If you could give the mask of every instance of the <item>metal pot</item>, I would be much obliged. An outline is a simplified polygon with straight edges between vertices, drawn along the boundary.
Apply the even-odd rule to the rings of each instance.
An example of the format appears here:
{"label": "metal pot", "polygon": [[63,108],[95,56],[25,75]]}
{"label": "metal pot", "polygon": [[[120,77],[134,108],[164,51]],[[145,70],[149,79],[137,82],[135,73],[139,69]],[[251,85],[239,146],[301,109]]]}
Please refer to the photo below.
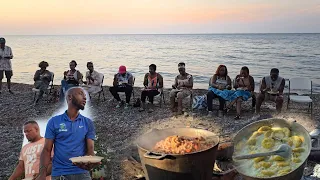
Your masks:
{"label": "metal pot", "polygon": [[[308,132],[307,131],[303,126],[295,122],[289,122],[283,119],[279,119],[271,118],[272,119],[267,119],[258,121],[250,124],[246,126],[239,131],[234,138],[234,143],[235,145],[245,137],[248,138],[252,135],[252,133],[258,129],[262,126],[272,126],[287,127],[291,130],[297,132],[299,132],[299,135],[304,137],[305,141],[306,146],[307,144],[306,151],[306,152],[309,156],[311,149],[311,139]],[[302,178],[304,169],[307,159],[308,156],[305,156],[305,158],[301,160],[304,162],[296,169],[288,174],[281,176],[276,177],[264,178],[252,177],[246,174],[244,170],[242,168],[238,168],[237,171],[242,175],[245,180],[260,180],[264,179],[273,180],[299,180]],[[236,164],[237,167],[240,164]]]}
{"label": "metal pot", "polygon": [[[212,180],[212,172],[216,156],[216,152],[218,147],[219,141],[219,137],[213,133],[205,130],[192,128],[172,128],[170,129],[163,129],[161,130],[155,129],[150,132],[143,135],[137,140],[137,143],[139,154],[144,172],[147,180]],[[214,142],[210,148],[202,151],[182,155],[174,154],[158,154],[151,151],[156,144],[156,143],[168,137],[175,135],[193,137],[197,137],[201,136],[205,138],[210,137]]]}

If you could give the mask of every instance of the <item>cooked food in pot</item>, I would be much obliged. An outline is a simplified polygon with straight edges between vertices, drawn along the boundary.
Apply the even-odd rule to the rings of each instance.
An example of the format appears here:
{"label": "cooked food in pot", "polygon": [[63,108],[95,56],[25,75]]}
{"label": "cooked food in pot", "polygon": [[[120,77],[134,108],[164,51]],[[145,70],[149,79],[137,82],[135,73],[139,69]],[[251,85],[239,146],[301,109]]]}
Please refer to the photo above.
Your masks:
{"label": "cooked food in pot", "polygon": [[174,136],[170,136],[165,139],[158,142],[154,147],[154,151],[159,153],[174,154],[182,154],[191,153],[207,149],[211,147],[214,142],[211,141],[202,137],[192,137],[180,136],[176,135]]}
{"label": "cooked food in pot", "polygon": [[308,155],[306,151],[307,145],[303,137],[298,132],[292,131],[286,127],[280,127],[262,126],[252,133],[252,135],[248,137],[244,137],[235,147],[234,155],[238,155],[253,154],[263,152],[267,152],[272,151],[277,149],[279,145],[283,144],[287,144],[291,146],[292,150],[291,156],[287,159],[277,155],[265,157],[258,157],[253,159],[249,159],[236,161],[237,165],[244,165],[240,168],[248,175],[254,177],[273,177],[282,176],[287,174],[291,172],[297,168],[301,165]]}

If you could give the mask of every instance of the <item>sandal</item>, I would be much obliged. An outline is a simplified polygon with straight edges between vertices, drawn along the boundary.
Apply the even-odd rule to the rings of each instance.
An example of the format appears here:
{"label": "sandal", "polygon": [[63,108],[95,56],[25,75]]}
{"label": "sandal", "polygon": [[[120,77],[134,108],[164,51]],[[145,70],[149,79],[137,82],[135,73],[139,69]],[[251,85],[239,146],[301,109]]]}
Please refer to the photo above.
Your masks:
{"label": "sandal", "polygon": [[236,120],[237,120],[241,119],[240,115],[238,115],[233,118]]}
{"label": "sandal", "polygon": [[146,110],[144,108],[140,108],[139,111],[140,112],[142,112]]}

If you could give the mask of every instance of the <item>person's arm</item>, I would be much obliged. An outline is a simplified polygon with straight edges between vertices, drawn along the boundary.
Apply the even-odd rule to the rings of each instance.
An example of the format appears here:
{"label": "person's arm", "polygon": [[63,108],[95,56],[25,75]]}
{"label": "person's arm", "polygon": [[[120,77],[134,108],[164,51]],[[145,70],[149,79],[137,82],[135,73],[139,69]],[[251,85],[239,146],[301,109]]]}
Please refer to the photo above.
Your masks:
{"label": "person's arm", "polygon": [[266,86],[265,78],[263,78],[261,82],[260,88],[260,92],[263,93],[265,92]]}
{"label": "person's arm", "polygon": [[133,86],[133,75],[131,75],[128,80],[128,85]]}
{"label": "person's arm", "polygon": [[97,74],[96,74],[95,78],[93,80],[93,85],[96,86],[100,86],[102,82],[103,75],[99,73]]}
{"label": "person's arm", "polygon": [[178,85],[178,76],[176,76],[175,79],[175,81],[173,85],[172,84],[172,88],[176,89]]}
{"label": "person's arm", "polygon": [[13,59],[12,49],[10,47],[9,50],[9,55],[3,58],[9,59]]}
{"label": "person's arm", "polygon": [[159,89],[163,88],[163,77],[159,74],[158,73],[159,86],[158,87]]}
{"label": "person's arm", "polygon": [[229,90],[231,90],[232,86],[232,81],[230,77],[228,76],[226,77],[227,81],[227,86],[225,88]]}
{"label": "person's arm", "polygon": [[146,73],[144,77],[143,85],[146,89],[148,85],[148,73]]}
{"label": "person's arm", "polygon": [[183,85],[185,86],[183,87],[189,88],[193,88],[193,76],[191,75],[187,75],[191,77],[188,77],[188,83]]}
{"label": "person's arm", "polygon": [[241,76],[237,75],[234,81],[234,87],[236,90],[239,86],[239,83],[240,77]]}
{"label": "person's arm", "polygon": [[41,71],[37,70],[34,75],[34,81],[36,81],[40,79],[40,72]]}
{"label": "person's arm", "polygon": [[217,89],[219,89],[219,85],[217,84],[216,83],[217,77],[218,76],[214,75],[211,80],[212,87],[213,87]]}
{"label": "person's arm", "polygon": [[282,95],[285,87],[285,79],[282,79],[282,81],[279,87],[279,94]]}
{"label": "person's arm", "polygon": [[77,69],[77,77],[78,79],[77,80],[80,85],[83,81],[83,74],[79,71]]}
{"label": "person's arm", "polygon": [[51,175],[50,165],[51,167],[51,153],[53,146],[54,139],[47,139],[46,137],[44,147],[42,151],[40,159],[39,176],[37,179],[38,180],[45,180],[48,173],[49,170]]}
{"label": "person's arm", "polygon": [[40,159],[39,175],[37,179],[38,180],[45,180],[51,164],[52,151],[55,138],[56,135],[54,127],[54,123],[53,119],[50,119],[47,124],[46,129],[45,136],[45,140],[44,147],[41,154]]}
{"label": "person's arm", "polygon": [[113,85],[115,88],[118,84],[117,74],[114,75]]}
{"label": "person's arm", "polygon": [[68,71],[64,71],[64,80],[66,80],[66,77],[68,73]]}
{"label": "person's arm", "polygon": [[15,169],[13,173],[10,177],[9,180],[15,180],[23,175],[24,171],[24,161],[20,160],[19,161],[19,162]]}
{"label": "person's arm", "polygon": [[248,89],[248,91],[253,92],[254,92],[255,88],[255,84],[254,79],[252,76],[249,76],[250,86]]}

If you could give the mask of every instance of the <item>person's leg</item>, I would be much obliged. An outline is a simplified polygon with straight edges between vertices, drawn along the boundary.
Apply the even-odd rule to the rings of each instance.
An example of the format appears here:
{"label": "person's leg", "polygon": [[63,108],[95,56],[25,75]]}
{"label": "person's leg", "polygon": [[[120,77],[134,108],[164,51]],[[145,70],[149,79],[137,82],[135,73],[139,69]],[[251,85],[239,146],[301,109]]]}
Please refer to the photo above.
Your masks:
{"label": "person's leg", "polygon": [[262,103],[265,99],[265,94],[261,93],[259,93],[256,99],[257,99],[256,106],[256,113],[260,113],[260,110]]}
{"label": "person's leg", "polygon": [[182,114],[182,110],[183,106],[182,108],[183,103],[183,99],[187,97],[191,94],[191,91],[189,90],[183,90],[177,93],[178,109],[178,113],[179,115]]}
{"label": "person's leg", "polygon": [[157,90],[150,90],[147,95],[149,99],[149,101],[152,105],[153,104],[154,96],[156,96],[161,93]]}
{"label": "person's leg", "polygon": [[148,91],[142,91],[141,94],[141,102],[140,111],[143,111],[145,108],[146,96],[147,98]]}
{"label": "person's leg", "polygon": [[118,92],[120,92],[118,87],[110,87],[109,90],[110,92],[113,96],[118,102],[121,102],[120,96],[119,96]]}
{"label": "person's leg", "polygon": [[2,91],[2,83],[3,75],[4,71],[2,70],[0,70],[0,95]]}
{"label": "person's leg", "polygon": [[131,86],[126,86],[125,89],[126,100],[126,104],[129,104],[130,102],[131,97],[133,89],[133,87]]}
{"label": "person's leg", "polygon": [[219,100],[219,110],[222,111],[223,111],[223,110],[225,106],[225,101],[222,97],[218,96],[217,96]]}
{"label": "person's leg", "polygon": [[173,90],[171,90],[169,94],[170,102],[171,111],[174,112],[175,110],[175,100],[178,90],[177,92],[174,88]]}
{"label": "person's leg", "polygon": [[61,80],[61,84],[60,95],[60,101],[64,101],[64,94],[66,90],[68,85],[67,84],[66,80]]}
{"label": "person's leg", "polygon": [[240,119],[241,111],[241,109],[242,97],[238,97],[236,100],[236,110],[237,114],[235,118],[236,119]]}
{"label": "person's leg", "polygon": [[276,109],[278,113],[281,113],[282,108],[284,99],[283,96],[277,96],[276,101]]}
{"label": "person's leg", "polygon": [[10,93],[13,94],[13,92],[11,90],[11,78],[13,74],[13,72],[11,71],[5,71],[5,73],[7,81],[7,86]]}
{"label": "person's leg", "polygon": [[211,112],[213,111],[213,103],[212,105],[214,97],[214,93],[212,91],[208,91],[207,96],[207,101],[208,111]]}

